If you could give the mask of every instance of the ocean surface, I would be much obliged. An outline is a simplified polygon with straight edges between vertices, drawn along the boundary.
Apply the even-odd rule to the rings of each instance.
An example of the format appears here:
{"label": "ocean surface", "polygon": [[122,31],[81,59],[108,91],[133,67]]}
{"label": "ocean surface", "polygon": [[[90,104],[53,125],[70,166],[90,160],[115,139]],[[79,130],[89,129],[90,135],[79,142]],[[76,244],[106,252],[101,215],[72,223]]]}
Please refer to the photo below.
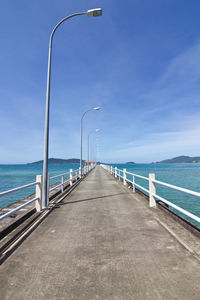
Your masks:
{"label": "ocean surface", "polygon": [[[125,168],[130,172],[148,177],[148,173],[155,173],[156,179],[167,183],[175,185],[195,191],[200,193],[200,164],[137,164],[133,165],[121,164],[111,164],[121,169]],[[4,191],[23,185],[34,182],[36,178],[36,175],[42,174],[42,165],[0,165],[0,192]],[[158,185],[156,187],[156,193],[160,196],[174,203],[199,217],[200,217],[200,198],[177,191]],[[32,187],[25,190],[14,193],[0,198],[0,207],[4,207],[35,192],[35,188]],[[79,164],[61,164],[55,165],[49,165],[49,171],[50,177],[56,175],[67,172],[71,169],[79,169]],[[142,179],[136,178],[136,183],[137,183],[148,189],[148,182]],[[196,225],[200,227],[199,223],[192,221]],[[51,179],[50,185],[54,183]],[[129,180],[133,179],[129,176],[128,175]],[[186,218],[191,221],[188,217],[184,216]],[[57,181],[61,179],[58,178]]]}

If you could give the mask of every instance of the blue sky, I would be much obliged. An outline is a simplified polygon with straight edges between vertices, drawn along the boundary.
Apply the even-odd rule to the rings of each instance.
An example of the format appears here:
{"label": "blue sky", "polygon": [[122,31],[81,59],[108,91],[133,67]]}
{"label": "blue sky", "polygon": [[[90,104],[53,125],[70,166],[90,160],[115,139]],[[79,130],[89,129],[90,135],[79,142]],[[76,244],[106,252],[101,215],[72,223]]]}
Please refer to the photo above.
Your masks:
{"label": "blue sky", "polygon": [[67,21],[56,32],[53,48],[51,92],[50,135],[50,157],[67,158],[80,157],[80,117],[84,111],[96,106],[102,106],[102,111],[88,113],[84,121],[84,140],[83,155],[87,158],[87,133],[99,127],[102,131],[91,136],[92,151],[93,155],[97,152],[97,158],[106,162],[152,162],[184,154],[194,156],[200,155],[200,20],[199,15],[200,1],[172,0],[134,0],[118,1],[114,0],[54,1],[2,0],[0,4],[0,67],[0,101],[1,105],[0,116],[1,135],[0,156],[0,163],[23,163],[43,159],[43,140],[48,49],[49,36],[54,26],[63,18],[69,14],[99,7],[103,8],[103,17],[91,18],[80,16]]}

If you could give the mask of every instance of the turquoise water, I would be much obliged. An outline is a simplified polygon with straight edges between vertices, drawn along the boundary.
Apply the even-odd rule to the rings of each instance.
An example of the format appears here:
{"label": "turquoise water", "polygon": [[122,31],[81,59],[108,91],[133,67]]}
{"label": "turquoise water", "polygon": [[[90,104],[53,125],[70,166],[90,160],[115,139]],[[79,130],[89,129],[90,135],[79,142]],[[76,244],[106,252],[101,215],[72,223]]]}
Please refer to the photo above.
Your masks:
{"label": "turquoise water", "polygon": [[[36,181],[36,175],[42,175],[42,165],[0,165],[0,192],[8,190],[27,184],[31,183]],[[24,190],[18,192],[12,193],[6,196],[0,198],[0,208],[4,207],[25,197],[35,192],[35,187],[31,187]],[[49,165],[49,171],[50,177],[61,174],[67,172],[71,169],[75,170],[79,168],[79,164],[60,164],[56,165],[52,164],[53,165]],[[50,181],[50,185],[56,182],[61,180],[61,177]],[[66,176],[65,178],[70,177]]]}
{"label": "turquoise water", "polygon": [[[200,192],[200,164],[137,164],[133,165],[119,164],[111,165],[120,169],[126,168],[128,172],[130,172],[147,177],[149,176],[149,173],[154,173],[157,180],[161,181],[198,192]],[[200,217],[200,198],[190,195],[156,184],[156,194],[175,204],[199,217]],[[135,182],[149,190],[148,182],[142,179],[135,178]],[[194,221],[181,213],[177,212],[179,214],[193,223],[200,228],[200,223]],[[132,176],[128,175],[127,178],[132,181]]]}
{"label": "turquoise water", "polygon": [[[137,164],[133,165],[115,164],[115,166],[121,169],[126,168],[127,171],[148,177],[148,173],[155,173],[156,179],[167,183],[190,189],[194,191],[200,192],[200,164]],[[36,181],[36,175],[42,174],[42,165],[0,165],[0,192],[4,191],[26,184]],[[200,198],[177,191],[156,184],[156,193],[160,196],[174,203],[199,217],[200,217]],[[0,198],[0,207],[3,207],[35,192],[35,188],[32,187],[25,190],[5,196]],[[52,176],[67,172],[71,169],[79,169],[79,164],[67,164],[63,165],[59,164],[57,165],[49,165],[49,170],[50,176]],[[135,182],[148,189],[148,182],[138,178]],[[194,224],[200,226],[197,222],[193,221]],[[50,184],[53,184],[55,181],[51,181]],[[129,175],[128,179],[132,179]],[[56,181],[60,180],[59,177]],[[185,218],[190,219],[185,216]]]}

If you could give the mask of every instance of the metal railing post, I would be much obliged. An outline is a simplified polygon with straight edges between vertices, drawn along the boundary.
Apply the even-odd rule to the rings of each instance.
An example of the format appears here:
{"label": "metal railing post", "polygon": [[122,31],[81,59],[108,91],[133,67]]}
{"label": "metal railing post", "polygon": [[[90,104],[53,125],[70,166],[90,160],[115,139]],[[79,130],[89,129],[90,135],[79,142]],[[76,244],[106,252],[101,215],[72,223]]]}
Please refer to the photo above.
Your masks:
{"label": "metal railing post", "polygon": [[117,167],[115,167],[115,178],[117,178]]}
{"label": "metal railing post", "polygon": [[126,168],[124,168],[123,171],[123,184],[126,185],[128,183],[126,181],[127,177],[126,172]]}
{"label": "metal railing post", "polygon": [[64,176],[61,176],[61,185],[62,183],[61,187],[61,191],[63,194],[64,188]]}
{"label": "metal railing post", "polygon": [[46,206],[47,204],[46,209],[48,207],[49,203],[49,189],[50,181],[50,177],[48,173],[47,182],[47,199]]}
{"label": "metal railing post", "polygon": [[79,168],[79,178],[81,178],[81,168]]}
{"label": "metal railing post", "polygon": [[70,169],[70,184],[72,187],[73,183],[73,169]]}
{"label": "metal railing post", "polygon": [[156,200],[154,196],[152,195],[155,194],[156,194],[156,190],[155,183],[151,180],[155,180],[155,175],[154,173],[150,173],[149,176],[149,206],[152,207],[156,207]]}
{"label": "metal railing post", "polygon": [[35,196],[39,198],[39,199],[35,201],[35,207],[37,212],[41,211],[42,209],[42,184],[43,176],[41,175],[36,175],[36,182],[40,182],[37,184],[36,183],[36,187]]}
{"label": "metal railing post", "polygon": [[135,194],[135,176],[133,174],[133,191]]}

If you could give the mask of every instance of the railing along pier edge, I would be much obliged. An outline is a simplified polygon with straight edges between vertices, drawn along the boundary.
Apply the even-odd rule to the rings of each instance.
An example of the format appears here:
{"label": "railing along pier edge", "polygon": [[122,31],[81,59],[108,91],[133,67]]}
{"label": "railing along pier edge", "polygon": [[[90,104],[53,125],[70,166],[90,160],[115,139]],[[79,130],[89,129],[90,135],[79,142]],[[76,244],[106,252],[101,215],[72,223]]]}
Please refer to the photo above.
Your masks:
{"label": "railing along pier edge", "polygon": [[[22,186],[18,187],[2,192],[0,192],[0,198],[7,195],[35,186],[35,197],[18,206],[4,214],[0,216],[0,221],[1,221],[10,216],[21,210],[27,206],[35,202],[35,208],[37,212],[39,212],[48,208],[49,204],[49,201],[47,205],[48,206],[43,209],[42,208],[42,175],[36,175],[36,181]],[[61,195],[64,191],[66,184],[68,184],[71,186],[75,183],[82,177],[80,171],[81,173],[80,168],[75,170],[71,169],[67,172],[53,176],[49,177],[48,180],[50,188],[48,188],[48,201],[49,199],[49,193],[53,191],[58,190],[60,189]],[[84,176],[89,172],[95,167],[95,164],[88,167],[84,167],[83,170],[83,174]],[[62,178],[58,184],[53,184],[53,186],[50,186],[50,181],[58,178]],[[21,200],[18,200],[16,203]]]}
{"label": "railing along pier edge", "polygon": [[[182,208],[168,200],[160,196],[156,193],[156,184],[160,185],[191,195],[195,196],[200,198],[200,193],[184,188],[170,184],[157,180],[156,181],[155,174],[150,172],[149,177],[142,176],[134,173],[129,172],[125,169],[122,170],[116,167],[115,167],[108,165],[101,164],[102,167],[110,173],[116,178],[123,181],[123,184],[126,186],[127,182],[131,184],[133,192],[135,192],[136,188],[137,188],[148,195],[149,201],[149,207],[154,208],[156,208],[157,204],[158,200],[159,201],[172,208],[184,215],[199,223],[200,225],[200,217],[197,216]],[[135,178],[139,178],[149,182],[149,189],[147,189],[135,182]],[[128,179],[127,178],[127,174],[131,176],[132,176],[132,180]],[[184,220],[187,221],[187,219]]]}

